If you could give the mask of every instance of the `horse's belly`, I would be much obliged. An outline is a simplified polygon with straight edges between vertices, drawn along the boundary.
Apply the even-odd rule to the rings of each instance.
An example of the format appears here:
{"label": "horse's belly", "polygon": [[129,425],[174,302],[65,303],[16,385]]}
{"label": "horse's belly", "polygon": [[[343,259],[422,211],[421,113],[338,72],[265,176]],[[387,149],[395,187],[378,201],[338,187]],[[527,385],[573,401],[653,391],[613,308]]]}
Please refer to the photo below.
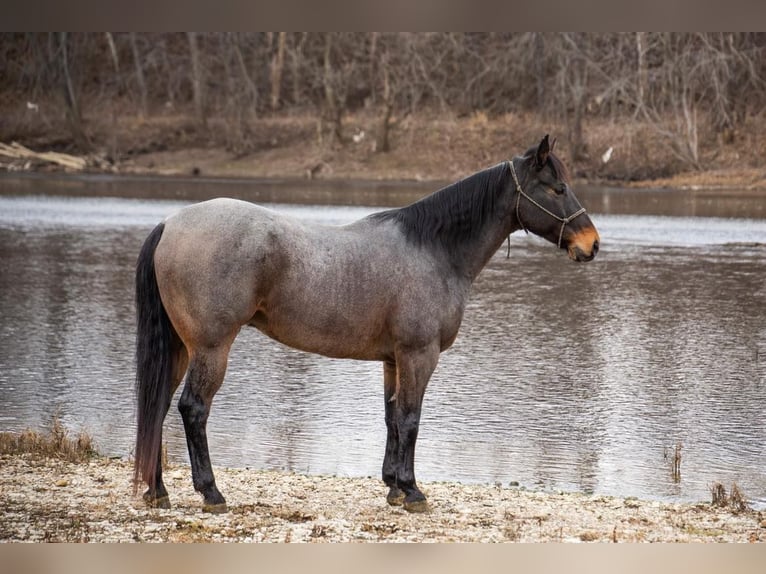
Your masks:
{"label": "horse's belly", "polygon": [[335,327],[308,322],[303,318],[276,317],[263,311],[258,311],[249,324],[276,341],[293,348],[334,358],[346,358],[362,360],[389,360],[393,355],[393,349],[386,334],[367,329]]}

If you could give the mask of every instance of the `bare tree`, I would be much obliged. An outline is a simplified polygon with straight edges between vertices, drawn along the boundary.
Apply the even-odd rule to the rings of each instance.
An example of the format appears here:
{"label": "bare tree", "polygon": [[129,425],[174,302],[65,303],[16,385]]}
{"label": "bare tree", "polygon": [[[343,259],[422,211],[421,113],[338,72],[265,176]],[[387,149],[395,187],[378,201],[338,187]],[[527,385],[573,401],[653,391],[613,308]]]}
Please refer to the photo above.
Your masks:
{"label": "bare tree", "polygon": [[106,31],[105,35],[110,51],[110,53],[115,70],[118,75],[120,71],[120,67],[118,54],[112,33]]}
{"label": "bare tree", "polygon": [[561,35],[561,41],[557,48],[559,97],[561,106],[569,128],[569,145],[571,157],[576,161],[584,159],[585,155],[583,136],[583,125],[586,103],[589,93],[589,86],[588,61],[591,60],[588,50],[587,38],[581,33],[566,33]]}
{"label": "bare tree", "polygon": [[377,91],[375,90],[378,61],[378,39],[380,35],[378,32],[371,32],[369,35],[369,75],[368,82],[371,90],[370,103],[374,106],[377,102]]}
{"label": "bare tree", "polygon": [[[342,122],[343,106],[340,100],[341,95],[338,92],[339,84],[337,71],[334,69],[332,61],[334,33],[328,32],[325,37],[323,60],[324,116],[330,124],[331,144],[338,144],[342,145],[344,141],[342,130]],[[322,131],[320,127],[320,136]]]}
{"label": "bare tree", "polygon": [[636,110],[642,110],[648,90],[648,70],[646,54],[646,32],[636,32],[637,71],[636,78]]}
{"label": "bare tree", "polygon": [[376,140],[376,151],[384,153],[390,151],[390,145],[389,136],[391,125],[391,119],[394,107],[394,96],[391,84],[391,66],[388,54],[384,53],[380,58],[380,67],[382,78],[382,92],[381,96],[383,108]]}
{"label": "bare tree", "polygon": [[60,32],[58,35],[58,48],[60,57],[63,85],[64,96],[66,105],[66,115],[72,134],[77,145],[83,149],[87,149],[91,146],[83,127],[79,98],[72,77],[69,59],[68,36],[67,32]]}
{"label": "bare tree", "polygon": [[238,34],[231,34],[231,48],[234,54],[238,67],[239,73],[242,77],[245,87],[248,103],[248,110],[250,115],[253,120],[256,116],[256,112],[258,99],[258,89],[249,72],[240,46],[240,39]]}
{"label": "bare tree", "polygon": [[292,104],[299,106],[303,104],[303,97],[301,71],[302,64],[305,58],[304,51],[308,36],[308,33],[299,33],[295,35],[297,39],[293,44],[290,54],[292,82]]}
{"label": "bare tree", "polygon": [[284,63],[286,40],[286,32],[279,32],[276,51],[273,56],[271,63],[271,91],[270,106],[272,111],[276,111],[280,105],[280,100]]}
{"label": "bare tree", "polygon": [[136,34],[130,31],[129,36],[136,74],[136,80],[138,85],[140,98],[140,113],[141,117],[146,117],[148,114],[148,97],[147,88],[142,65],[140,53],[136,39]]}
{"label": "bare tree", "polygon": [[200,53],[197,35],[195,32],[187,32],[192,68],[192,79],[194,103],[196,116],[198,121],[202,127],[206,127],[207,123],[207,119],[205,107],[205,98],[203,74],[203,69],[200,60]]}

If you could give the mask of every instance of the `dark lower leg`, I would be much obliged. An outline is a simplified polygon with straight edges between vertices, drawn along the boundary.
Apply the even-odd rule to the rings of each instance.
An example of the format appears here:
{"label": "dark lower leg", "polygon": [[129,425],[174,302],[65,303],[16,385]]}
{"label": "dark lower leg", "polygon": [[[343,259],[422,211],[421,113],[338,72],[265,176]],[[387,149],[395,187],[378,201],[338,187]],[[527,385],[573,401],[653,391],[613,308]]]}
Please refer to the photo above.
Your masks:
{"label": "dark lower leg", "polygon": [[194,488],[203,495],[204,501],[203,509],[213,511],[218,509],[225,510],[225,500],[217,488],[210,460],[206,432],[206,424],[209,412],[209,408],[203,399],[191,391],[188,381],[179,402],[179,408],[183,419],[191,465]]}
{"label": "dark lower leg", "polygon": [[168,493],[162,479],[162,452],[158,453],[157,467],[154,484],[149,486],[149,487],[143,495],[143,499],[148,506],[155,508],[170,509],[171,507]]}
{"label": "dark lower leg", "polygon": [[384,363],[384,385],[385,419],[387,430],[387,436],[385,452],[382,470],[382,479],[389,488],[389,492],[387,496],[387,502],[392,505],[401,505],[404,500],[404,494],[397,485],[397,467],[399,438],[395,415],[395,403],[391,400],[394,396],[396,385],[396,365],[391,363]]}
{"label": "dark lower leg", "polygon": [[400,413],[399,422],[399,448],[398,457],[401,462],[397,478],[397,485],[403,491],[405,508],[425,504],[426,498],[417,485],[414,470],[415,446],[419,430],[420,408]]}
{"label": "dark lower leg", "polygon": [[226,511],[225,500],[217,488],[210,459],[206,431],[206,425],[213,397],[223,380],[226,364],[226,354],[220,355],[221,348],[218,353],[199,354],[192,362],[178,407],[183,419],[192,472],[194,488],[204,497],[203,511],[222,512]]}
{"label": "dark lower leg", "polygon": [[397,485],[404,495],[403,505],[406,510],[414,512],[422,512],[428,510],[426,497],[417,486],[414,469],[415,449],[418,433],[423,397],[430,377],[437,364],[439,355],[439,347],[435,344],[421,349],[397,349],[396,359],[398,383],[397,388],[397,398],[394,411],[394,417],[397,429],[398,442],[396,471],[397,475]]}

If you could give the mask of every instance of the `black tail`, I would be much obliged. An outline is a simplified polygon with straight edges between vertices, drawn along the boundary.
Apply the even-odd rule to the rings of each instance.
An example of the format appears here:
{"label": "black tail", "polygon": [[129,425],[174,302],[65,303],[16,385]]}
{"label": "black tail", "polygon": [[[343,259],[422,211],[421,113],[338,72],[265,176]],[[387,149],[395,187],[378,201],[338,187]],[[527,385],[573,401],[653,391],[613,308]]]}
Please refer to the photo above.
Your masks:
{"label": "black tail", "polygon": [[139,254],[136,269],[136,309],[137,319],[136,352],[137,434],[135,450],[134,493],[141,479],[154,489],[161,444],[163,420],[170,402],[174,359],[172,351],[173,339],[176,335],[161,300],[155,273],[154,258],[155,250],[164,232],[164,223],[160,223],[148,236]]}

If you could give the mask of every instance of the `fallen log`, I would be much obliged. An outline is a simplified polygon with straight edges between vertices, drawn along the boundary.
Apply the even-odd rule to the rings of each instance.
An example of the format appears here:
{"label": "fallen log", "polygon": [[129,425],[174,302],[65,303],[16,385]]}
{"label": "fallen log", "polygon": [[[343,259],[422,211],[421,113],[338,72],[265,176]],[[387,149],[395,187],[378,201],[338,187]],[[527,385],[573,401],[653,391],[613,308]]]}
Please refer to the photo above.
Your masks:
{"label": "fallen log", "polygon": [[77,170],[81,170],[85,168],[87,164],[87,160],[85,158],[57,152],[36,152],[16,142],[12,142],[10,145],[0,142],[0,155],[16,159],[35,159],[56,164],[69,169]]}

